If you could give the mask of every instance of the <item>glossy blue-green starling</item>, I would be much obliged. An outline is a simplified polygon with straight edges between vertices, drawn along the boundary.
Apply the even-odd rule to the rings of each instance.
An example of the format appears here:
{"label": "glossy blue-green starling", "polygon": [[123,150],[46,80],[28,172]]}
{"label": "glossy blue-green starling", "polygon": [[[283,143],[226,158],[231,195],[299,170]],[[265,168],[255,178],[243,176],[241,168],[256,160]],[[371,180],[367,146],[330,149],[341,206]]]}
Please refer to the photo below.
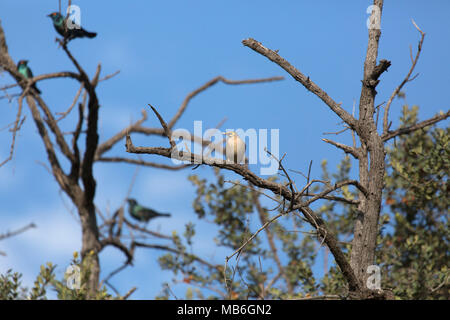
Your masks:
{"label": "glossy blue-green starling", "polygon": [[64,42],[66,43],[71,40],[76,38],[80,38],[84,37],[93,38],[98,34],[94,32],[89,32],[85,30],[78,25],[73,22],[72,23],[73,28],[69,28],[67,21],[61,14],[57,12],[53,12],[48,15],[46,15],[52,19],[55,30],[64,38]]}
{"label": "glossy blue-green starling", "polygon": [[[28,61],[26,60],[20,60],[17,65],[18,72],[23,75],[26,79],[30,79],[33,78],[33,74],[31,70],[28,66]],[[35,83],[30,87],[32,88],[38,93],[40,94],[42,92],[36,87],[36,83]]]}
{"label": "glossy blue-green starling", "polygon": [[170,217],[171,215],[167,213],[159,213],[154,210],[139,205],[135,199],[128,198],[127,201],[129,205],[129,214],[135,219],[142,222],[147,222],[152,219],[158,217]]}

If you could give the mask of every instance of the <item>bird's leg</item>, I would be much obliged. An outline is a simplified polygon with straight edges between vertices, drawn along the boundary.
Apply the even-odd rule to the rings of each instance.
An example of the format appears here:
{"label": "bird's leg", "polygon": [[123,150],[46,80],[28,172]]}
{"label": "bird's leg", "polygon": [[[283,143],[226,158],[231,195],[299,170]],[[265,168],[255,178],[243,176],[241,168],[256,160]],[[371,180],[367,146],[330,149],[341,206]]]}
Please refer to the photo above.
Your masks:
{"label": "bird's leg", "polygon": [[55,39],[55,43],[56,41],[59,45],[59,48],[63,48],[62,47],[66,46],[67,43],[66,38],[61,39],[57,37]]}

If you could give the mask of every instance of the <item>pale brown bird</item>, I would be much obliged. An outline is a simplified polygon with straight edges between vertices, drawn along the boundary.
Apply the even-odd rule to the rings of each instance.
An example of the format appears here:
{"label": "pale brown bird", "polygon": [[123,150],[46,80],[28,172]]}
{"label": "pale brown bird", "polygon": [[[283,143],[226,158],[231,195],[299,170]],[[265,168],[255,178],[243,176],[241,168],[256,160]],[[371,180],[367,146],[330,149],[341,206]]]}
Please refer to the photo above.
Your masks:
{"label": "pale brown bird", "polygon": [[229,161],[236,164],[239,164],[244,161],[245,157],[246,146],[245,143],[239,136],[236,132],[232,131],[228,132],[224,132],[223,135],[227,136],[226,140],[226,144],[225,151],[227,161]]}

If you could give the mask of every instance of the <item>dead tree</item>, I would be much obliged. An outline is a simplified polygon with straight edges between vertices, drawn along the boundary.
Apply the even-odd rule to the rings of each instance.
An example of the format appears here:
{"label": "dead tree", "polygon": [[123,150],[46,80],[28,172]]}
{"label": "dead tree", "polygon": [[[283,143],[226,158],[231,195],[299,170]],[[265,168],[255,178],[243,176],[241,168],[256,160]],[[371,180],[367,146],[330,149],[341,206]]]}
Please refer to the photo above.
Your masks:
{"label": "dead tree", "polygon": [[[137,147],[133,145],[131,137],[127,135],[126,151],[130,153],[150,154],[182,160],[188,160],[192,163],[206,165],[232,171],[257,188],[268,190],[281,197],[286,205],[285,210],[268,221],[231,256],[240,253],[251,240],[261,231],[284,214],[302,214],[304,219],[315,229],[321,241],[327,245],[348,284],[350,298],[386,298],[390,296],[385,292],[377,292],[366,289],[367,271],[369,266],[374,264],[376,244],[385,170],[385,143],[394,137],[412,132],[433,124],[449,117],[450,113],[441,114],[412,126],[390,130],[389,119],[389,109],[392,102],[405,84],[415,78],[411,76],[420,55],[425,35],[414,22],[414,25],[421,35],[416,56],[412,60],[412,65],[405,78],[393,92],[385,107],[382,132],[378,131],[377,124],[380,108],[375,105],[376,90],[380,76],[392,65],[389,61],[382,59],[377,64],[379,39],[382,34],[379,27],[383,7],[383,0],[373,0],[374,8],[370,18],[373,25],[369,28],[367,53],[365,58],[358,118],[348,112],[307,76],[288,62],[275,51],[264,46],[259,42],[251,38],[242,41],[243,45],[253,50],[278,65],[303,86],[322,100],[329,109],[336,114],[359,140],[359,147],[354,137],[353,147],[327,139],[325,141],[353,156],[359,164],[359,179],[341,182],[329,187],[319,194],[304,201],[305,192],[312,183],[321,182],[315,179],[299,190],[283,166],[282,159],[278,160],[280,169],[287,179],[286,185],[261,178],[244,165],[230,164],[187,151],[178,150],[172,138],[172,120],[168,125],[153,106],[153,111],[161,123],[163,134],[169,141],[169,147]],[[359,192],[359,198],[357,202],[359,214],[355,221],[350,261],[346,258],[338,244],[336,235],[331,232],[327,225],[310,207],[312,203],[328,197],[331,193],[347,185],[353,185]],[[351,199],[340,199],[346,201]]]}
{"label": "dead tree", "polygon": [[[98,131],[98,115],[99,103],[96,92],[99,83],[112,77],[117,73],[100,78],[100,64],[91,79],[65,44],[61,43],[62,49],[75,67],[77,72],[59,72],[37,76],[32,79],[25,79],[19,74],[7,48],[5,35],[0,25],[0,67],[15,79],[17,83],[1,88],[4,92],[15,87],[20,87],[22,91],[19,96],[16,119],[11,125],[12,138],[10,156],[0,164],[6,164],[12,157],[16,140],[16,135],[23,123],[23,99],[26,101],[45,148],[51,172],[60,187],[69,197],[77,209],[82,229],[82,257],[91,265],[89,287],[93,296],[99,284],[100,263],[98,255],[105,247],[112,246],[122,251],[126,258],[125,264],[102,280],[107,284],[110,277],[132,263],[136,247],[157,249],[177,253],[173,247],[135,239],[125,243],[122,238],[125,229],[161,239],[170,240],[171,236],[166,236],[134,224],[125,218],[123,207],[108,216],[100,214],[94,203],[96,184],[93,173],[94,162],[124,163],[173,170],[185,168],[192,164],[178,165],[156,163],[139,159],[106,155],[115,145],[126,139],[126,149],[129,153],[150,154],[183,160],[189,159],[191,163],[211,166],[232,171],[249,182],[252,188],[268,190],[281,197],[284,211],[269,219],[261,219],[262,226],[230,256],[225,261],[242,252],[248,243],[262,231],[267,232],[267,226],[285,214],[301,215],[315,230],[321,243],[325,244],[333,255],[348,284],[350,297],[387,297],[383,292],[371,292],[365,289],[366,269],[374,262],[375,248],[383,185],[385,153],[385,143],[396,136],[409,133],[448,118],[449,112],[421,122],[413,126],[390,130],[389,119],[389,109],[392,102],[405,84],[415,78],[412,74],[420,54],[425,34],[416,26],[421,36],[416,56],[412,60],[412,65],[406,77],[394,91],[386,104],[381,134],[377,129],[377,121],[380,108],[375,105],[376,89],[380,77],[391,63],[381,59],[377,65],[378,43],[381,33],[379,28],[370,28],[368,48],[364,68],[358,118],[349,113],[308,77],[280,56],[278,52],[265,47],[254,39],[243,40],[243,44],[277,64],[302,85],[317,96],[337,115],[341,118],[345,125],[359,140],[359,147],[355,137],[353,147],[324,138],[329,143],[351,155],[359,162],[359,179],[344,181],[328,186],[318,194],[306,197],[308,188],[313,184],[323,182],[319,180],[312,180],[299,189],[283,165],[283,158],[277,159],[280,170],[287,179],[287,184],[277,183],[260,177],[243,165],[216,162],[188,151],[178,151],[172,137],[172,130],[188,106],[191,99],[219,82],[227,84],[245,84],[280,80],[282,77],[236,81],[226,79],[220,76],[215,78],[188,94],[170,121],[166,122],[156,109],[152,108],[162,127],[157,128],[143,126],[148,114],[144,110],[141,118],[111,137],[100,142]],[[335,235],[326,224],[309,206],[322,199],[341,201],[357,205],[359,214],[355,222],[351,256],[350,260],[344,255]],[[35,82],[57,78],[69,78],[78,82],[80,87],[68,109],[55,117],[51,109],[32,87]],[[169,141],[169,147],[134,147],[130,134],[166,136]],[[78,120],[68,136],[61,131],[60,121],[74,110],[78,110]],[[358,201],[333,196],[333,192],[351,184],[360,192]],[[371,20],[380,22],[383,5],[383,0],[375,0]],[[210,268],[226,271],[194,255],[194,260]],[[66,173],[61,166],[62,158],[67,159],[71,169]],[[193,141],[206,147],[210,142],[194,136]],[[79,147],[81,133],[85,133],[84,148]]]}
{"label": "dead tree", "polygon": [[[23,103],[25,99],[46,151],[50,171],[61,189],[70,199],[77,209],[82,231],[82,242],[81,255],[83,260],[89,267],[89,296],[94,297],[99,285],[100,264],[99,254],[106,246],[113,246],[122,251],[126,257],[126,263],[115,272],[132,263],[135,247],[141,247],[173,251],[173,248],[141,241],[132,241],[126,245],[121,239],[124,227],[141,233],[145,235],[168,240],[173,238],[143,228],[127,220],[124,216],[123,207],[118,209],[112,216],[99,215],[103,222],[99,223],[97,213],[101,212],[95,207],[96,182],[93,172],[94,162],[124,163],[170,170],[177,170],[188,167],[184,165],[174,166],[123,157],[105,156],[115,145],[123,140],[128,133],[162,136],[165,130],[143,126],[148,114],[144,110],[141,118],[111,137],[101,142],[98,131],[99,103],[96,92],[98,84],[114,76],[119,72],[100,78],[101,68],[99,64],[93,77],[89,76],[69,50],[67,44],[58,40],[60,46],[76,69],[76,72],[58,72],[36,76],[31,79],[25,79],[17,70],[16,65],[9,53],[4,32],[0,24],[0,67],[11,75],[16,83],[0,88],[9,97],[7,90],[18,87],[23,91],[19,95],[16,119],[11,125],[12,139],[9,157],[0,163],[0,167],[4,165],[12,158],[16,141],[16,136],[23,123]],[[65,112],[59,113],[57,118],[50,107],[32,86],[39,81],[59,78],[76,80],[80,85],[72,103]],[[218,76],[187,95],[168,127],[172,128],[180,118],[193,97],[220,82],[235,85],[275,81],[282,80],[278,77],[234,81]],[[75,109],[77,105],[78,119],[69,135],[63,132],[60,121]],[[62,158],[69,162],[71,168],[66,173],[61,165]],[[85,133],[84,148],[80,147],[81,133]],[[108,280],[114,273],[103,280],[108,284]],[[81,154],[80,149],[86,150]]]}

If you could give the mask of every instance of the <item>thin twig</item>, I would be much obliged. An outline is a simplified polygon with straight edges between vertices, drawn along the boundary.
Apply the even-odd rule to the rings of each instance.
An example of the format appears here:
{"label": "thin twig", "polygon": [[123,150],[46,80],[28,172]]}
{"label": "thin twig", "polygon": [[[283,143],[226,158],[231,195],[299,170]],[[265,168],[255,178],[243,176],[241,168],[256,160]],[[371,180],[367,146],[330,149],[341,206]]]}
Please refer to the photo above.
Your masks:
{"label": "thin twig", "polygon": [[415,27],[419,32],[421,36],[421,38],[419,42],[417,51],[416,56],[412,62],[412,64],[409,70],[409,71],[404,79],[400,84],[393,92],[390,97],[386,105],[384,114],[383,125],[383,135],[386,135],[388,132],[388,126],[389,110],[392,102],[394,98],[395,98],[406,83],[412,81],[415,77],[414,78],[410,78],[412,73],[413,72],[421,53],[423,42],[424,42],[425,34],[417,25],[414,21],[413,19],[412,22]]}
{"label": "thin twig", "polygon": [[400,135],[408,134],[410,133],[434,124],[440,121],[447,119],[450,115],[450,111],[445,112],[447,113],[443,113],[435,116],[431,118],[410,126],[404,127],[393,131],[389,131],[381,136],[382,140],[385,142],[391,139]]}
{"label": "thin twig", "polygon": [[11,143],[9,156],[3,161],[0,163],[0,167],[1,167],[5,164],[11,160],[12,160],[14,152],[17,133],[19,131],[21,124],[20,118],[21,118],[23,102],[23,99],[26,93],[26,89],[22,94],[19,99],[18,106],[18,110],[16,115],[16,119],[14,123],[14,126],[11,130],[12,134],[12,139]]}
{"label": "thin twig", "polygon": [[84,87],[84,85],[85,84],[81,83],[79,88],[74,98],[72,103],[68,109],[64,112],[59,112],[55,114],[59,115],[61,116],[57,119],[55,120],[58,122],[65,118],[72,110],[74,107],[79,98]]}
{"label": "thin twig", "polygon": [[125,300],[129,298],[137,289],[137,287],[134,287],[130,289],[126,294],[121,297],[121,300]]}
{"label": "thin twig", "polygon": [[98,82],[102,82],[110,79],[114,77],[120,73],[120,70],[115,71],[114,73],[107,75],[104,77],[98,80]]}
{"label": "thin twig", "polygon": [[349,129],[350,129],[349,127],[345,127],[345,128],[336,132],[325,132],[322,134],[327,135],[332,135],[330,134],[338,135],[344,132]]}
{"label": "thin twig", "polygon": [[353,147],[348,146],[344,144],[327,139],[323,139],[321,140],[325,142],[331,144],[336,147],[342,150],[347,154],[350,154],[357,159],[360,157],[360,150]]}
{"label": "thin twig", "polygon": [[159,120],[164,131],[165,136],[169,139],[169,142],[171,146],[171,150],[176,149],[176,145],[172,138],[172,135],[170,127],[168,127],[166,123],[161,116],[154,107],[150,104],[148,104],[151,108]]}
{"label": "thin twig", "polygon": [[169,170],[180,170],[188,167],[192,167],[192,164],[172,165],[161,164],[137,159],[124,158],[120,157],[101,157],[97,159],[96,160],[96,161],[101,162],[110,162],[115,163],[120,162],[150,167]]}
{"label": "thin twig", "polygon": [[4,240],[4,239],[12,237],[24,232],[28,230],[29,229],[38,227],[33,223],[31,223],[19,229],[14,231],[10,231],[3,234],[0,234],[0,240]]}
{"label": "thin twig", "polygon": [[[230,183],[235,185],[236,186],[240,186],[242,187],[251,189],[252,187],[253,186],[244,185],[238,182],[233,181],[229,180],[224,180],[225,183]],[[259,193],[276,202],[280,204],[281,204],[281,201],[264,193],[264,192],[258,189],[255,189],[255,192]]]}
{"label": "thin twig", "polygon": [[342,298],[340,296],[336,295],[324,295],[322,296],[315,296],[299,298],[296,298],[296,300],[341,300]]}
{"label": "thin twig", "polygon": [[[272,232],[268,226],[265,230],[267,238],[270,248],[272,252],[272,256],[277,266],[279,271],[282,275],[285,280],[288,290],[288,294],[292,294],[294,289],[287,275],[279,257],[277,249]],[[257,210],[260,221],[264,225],[267,221],[267,213],[261,205],[257,191],[250,183],[249,186],[251,189],[252,197]]]}
{"label": "thin twig", "polygon": [[188,94],[174,116],[168,124],[168,128],[172,129],[175,124],[183,114],[189,103],[195,96],[209,88],[219,82],[223,82],[223,83],[232,85],[249,84],[268,82],[278,81],[284,79],[284,77],[274,77],[258,79],[236,80],[230,80],[225,78],[221,76],[217,76],[206,83],[197,89]]}
{"label": "thin twig", "polygon": [[233,256],[241,252],[256,236],[268,226],[282,216],[283,216],[283,213],[281,213],[269,220],[261,227],[249,238],[236,250],[229,256],[226,257],[226,261],[228,262]]}

